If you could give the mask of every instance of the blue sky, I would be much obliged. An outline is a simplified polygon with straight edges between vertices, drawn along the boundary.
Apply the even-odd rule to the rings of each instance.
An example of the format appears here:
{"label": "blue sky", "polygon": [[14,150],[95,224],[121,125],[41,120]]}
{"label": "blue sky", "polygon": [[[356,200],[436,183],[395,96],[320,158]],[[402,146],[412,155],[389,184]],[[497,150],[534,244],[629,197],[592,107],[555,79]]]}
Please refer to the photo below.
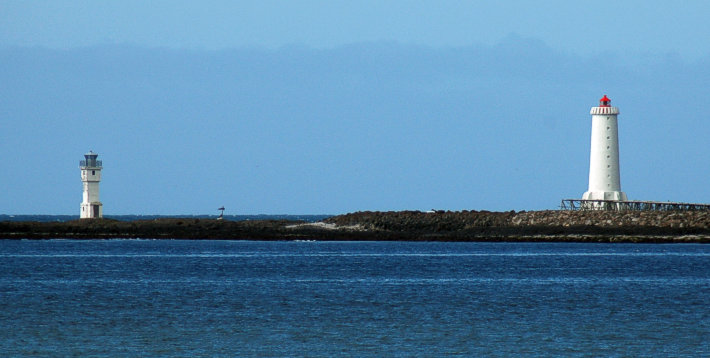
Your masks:
{"label": "blue sky", "polygon": [[416,1],[299,1],[219,2],[59,1],[19,2],[0,2],[0,152],[0,182],[7,190],[0,200],[0,214],[77,214],[81,197],[78,162],[89,148],[99,153],[105,168],[100,192],[106,214],[212,214],[223,204],[231,214],[335,214],[360,210],[527,210],[556,208],[562,198],[579,198],[587,188],[590,123],[589,110],[606,93],[619,108],[622,189],[634,200],[710,202],[707,178],[710,156],[707,149],[710,84],[709,4],[691,0],[672,7],[668,2],[642,1],[592,2],[585,6],[566,1]]}

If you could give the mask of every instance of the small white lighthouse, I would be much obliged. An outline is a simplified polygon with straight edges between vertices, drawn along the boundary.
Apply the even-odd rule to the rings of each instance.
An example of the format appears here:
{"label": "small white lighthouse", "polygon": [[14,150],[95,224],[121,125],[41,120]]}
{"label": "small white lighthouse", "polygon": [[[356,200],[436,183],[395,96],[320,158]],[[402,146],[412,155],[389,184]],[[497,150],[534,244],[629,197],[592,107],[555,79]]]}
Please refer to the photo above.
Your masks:
{"label": "small white lighthouse", "polygon": [[600,100],[599,106],[591,108],[592,122],[589,179],[588,191],[583,194],[583,200],[605,200],[628,201],[626,194],[621,191],[620,179],[618,133],[617,117],[619,113],[619,108],[610,106],[610,99],[605,95]]}
{"label": "small white lighthouse", "polygon": [[102,162],[97,159],[98,154],[91,151],[85,155],[85,160],[80,160],[81,179],[83,183],[83,200],[81,204],[80,214],[80,218],[102,218],[103,216],[102,204],[99,200],[99,183],[101,179]]}

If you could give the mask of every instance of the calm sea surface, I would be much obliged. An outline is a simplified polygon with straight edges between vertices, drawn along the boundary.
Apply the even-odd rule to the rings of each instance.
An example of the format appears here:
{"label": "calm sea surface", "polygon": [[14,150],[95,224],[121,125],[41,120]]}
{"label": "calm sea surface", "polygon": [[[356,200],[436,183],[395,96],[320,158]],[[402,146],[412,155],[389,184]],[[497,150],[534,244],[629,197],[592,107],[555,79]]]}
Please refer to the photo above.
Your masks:
{"label": "calm sea surface", "polygon": [[361,357],[454,356],[710,356],[710,245],[682,245],[454,243],[179,241],[107,240],[101,241],[50,240],[46,241],[0,241],[0,356],[119,357],[154,356],[274,356],[357,356]]}

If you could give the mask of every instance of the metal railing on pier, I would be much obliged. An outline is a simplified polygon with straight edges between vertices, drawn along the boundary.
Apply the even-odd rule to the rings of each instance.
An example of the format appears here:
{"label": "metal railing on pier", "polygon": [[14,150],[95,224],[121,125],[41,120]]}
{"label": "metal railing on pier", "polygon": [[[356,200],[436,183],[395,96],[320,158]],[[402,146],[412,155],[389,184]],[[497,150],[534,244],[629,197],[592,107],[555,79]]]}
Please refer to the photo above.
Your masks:
{"label": "metal railing on pier", "polygon": [[620,211],[691,211],[710,210],[710,204],[697,204],[691,203],[669,202],[641,201],[626,201],[604,200],[565,199],[562,199],[560,208],[563,210],[597,210]]}

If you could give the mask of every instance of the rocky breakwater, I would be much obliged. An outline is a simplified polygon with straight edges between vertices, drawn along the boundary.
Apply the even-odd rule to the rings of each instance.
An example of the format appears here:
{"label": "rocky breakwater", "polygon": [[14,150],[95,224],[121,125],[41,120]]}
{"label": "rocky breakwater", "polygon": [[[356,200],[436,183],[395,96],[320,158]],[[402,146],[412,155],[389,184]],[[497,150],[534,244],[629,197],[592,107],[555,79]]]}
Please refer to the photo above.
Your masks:
{"label": "rocky breakwater", "polygon": [[620,211],[525,211],[519,212],[457,211],[422,212],[418,211],[374,212],[367,211],[335,216],[318,223],[281,220],[252,220],[238,221],[186,218],[166,218],[153,220],[121,221],[107,219],[77,220],[66,222],[0,222],[0,239],[38,239],[61,238],[86,239],[119,238],[276,240],[397,240],[420,241],[550,241],[605,242],[710,242],[710,211]]}
{"label": "rocky breakwater", "polygon": [[[431,212],[408,211],[394,212],[359,212],[330,218],[325,221],[338,227],[356,228],[372,237],[385,240],[436,240],[459,241],[568,241],[591,242],[710,242],[710,211],[555,211],[491,212],[487,211]],[[354,236],[362,235],[354,230]]]}
{"label": "rocky breakwater", "polygon": [[0,222],[0,239],[42,239],[61,238],[84,239],[134,238],[157,239],[242,239],[265,240],[287,240],[291,238],[297,239],[309,235],[310,230],[304,229],[297,232],[287,229],[288,225],[302,224],[302,222],[282,220],[252,220],[236,221],[209,219],[181,218],[163,218],[152,220],[122,221],[108,219],[88,219],[63,222]]}

